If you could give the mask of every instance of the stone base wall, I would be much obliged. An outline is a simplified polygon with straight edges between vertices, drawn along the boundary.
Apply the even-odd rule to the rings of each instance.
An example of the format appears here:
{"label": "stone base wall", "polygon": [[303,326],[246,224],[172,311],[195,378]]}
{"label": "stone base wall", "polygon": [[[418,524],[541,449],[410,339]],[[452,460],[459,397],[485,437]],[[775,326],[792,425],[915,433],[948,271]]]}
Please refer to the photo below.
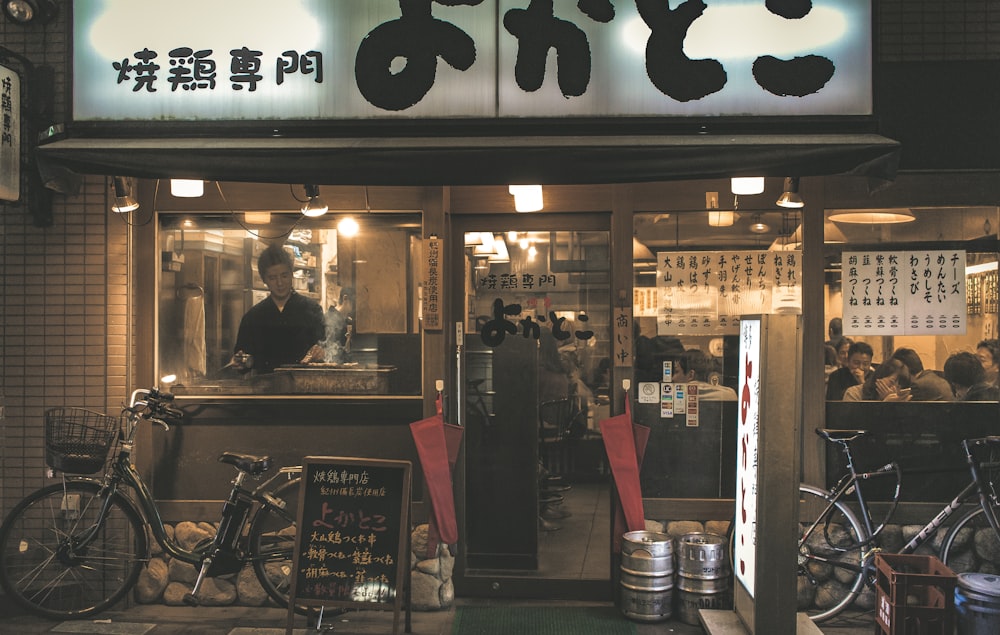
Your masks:
{"label": "stone base wall", "polygon": [[[452,578],[454,558],[447,545],[439,545],[433,558],[427,558],[428,528],[424,523],[415,528],[411,535],[411,606],[412,610],[431,611],[449,608],[453,605],[455,594]],[[150,536],[151,560],[141,572],[135,591],[135,600],[142,604],[163,604],[171,606],[183,606],[183,597],[192,590],[198,574],[196,567],[173,559]],[[251,565],[247,565],[238,573],[204,579],[199,594],[200,604],[207,606],[224,606],[233,605],[254,607],[274,604],[258,581]],[[167,534],[185,549],[190,550],[203,541],[213,539],[217,527],[210,523],[185,522],[166,526]]]}

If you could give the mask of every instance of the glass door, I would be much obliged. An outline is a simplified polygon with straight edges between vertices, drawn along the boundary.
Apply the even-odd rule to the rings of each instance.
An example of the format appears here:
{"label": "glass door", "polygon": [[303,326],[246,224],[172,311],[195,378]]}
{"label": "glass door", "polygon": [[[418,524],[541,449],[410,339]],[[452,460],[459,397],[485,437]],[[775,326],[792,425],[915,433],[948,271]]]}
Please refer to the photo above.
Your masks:
{"label": "glass door", "polygon": [[530,217],[462,217],[455,220],[453,255],[462,252],[462,285],[455,284],[455,307],[462,307],[462,340],[456,376],[466,431],[460,497],[465,539],[457,564],[459,594],[581,599],[609,597],[611,576],[610,533],[610,475],[597,422],[608,415],[611,344],[610,239],[607,216],[551,216]]}

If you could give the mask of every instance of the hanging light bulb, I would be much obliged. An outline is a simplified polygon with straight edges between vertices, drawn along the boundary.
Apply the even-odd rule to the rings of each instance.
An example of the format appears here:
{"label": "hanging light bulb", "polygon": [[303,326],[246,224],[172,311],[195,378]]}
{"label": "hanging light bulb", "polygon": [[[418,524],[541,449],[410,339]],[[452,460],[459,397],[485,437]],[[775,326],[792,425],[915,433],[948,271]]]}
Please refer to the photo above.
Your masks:
{"label": "hanging light bulb", "polygon": [[325,202],[320,196],[319,187],[311,184],[305,184],[305,189],[308,200],[301,209],[302,214],[309,217],[316,217],[321,216],[327,213],[329,208]]}
{"label": "hanging light bulb", "polygon": [[543,191],[541,185],[509,185],[509,193],[514,196],[515,202],[515,210],[520,213],[533,212],[543,210]]}
{"label": "hanging light bulb", "polygon": [[112,211],[118,213],[125,213],[133,211],[139,208],[139,204],[133,197],[129,185],[124,177],[113,177],[114,201],[111,208]]}
{"label": "hanging light bulb", "polygon": [[755,195],[764,192],[765,177],[731,177],[731,190],[733,194],[740,195]]}
{"label": "hanging light bulb", "polygon": [[351,216],[347,216],[340,220],[337,226],[338,233],[343,236],[349,238],[356,236],[359,232],[359,226],[356,220]]}

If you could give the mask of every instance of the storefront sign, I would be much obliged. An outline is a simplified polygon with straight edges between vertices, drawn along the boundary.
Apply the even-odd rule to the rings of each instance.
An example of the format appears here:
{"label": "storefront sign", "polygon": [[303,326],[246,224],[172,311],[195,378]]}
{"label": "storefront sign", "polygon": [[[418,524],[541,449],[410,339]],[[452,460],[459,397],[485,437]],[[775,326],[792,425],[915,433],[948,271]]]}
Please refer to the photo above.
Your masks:
{"label": "storefront sign", "polygon": [[761,369],[761,319],[744,319],[740,326],[740,358],[739,369],[740,405],[737,429],[736,499],[734,558],[734,573],[752,598],[755,593],[758,457]]}
{"label": "storefront sign", "polygon": [[175,0],[167,4],[125,0],[76,0],[73,4],[73,118],[78,121],[233,121],[312,120],[393,117],[435,118],[460,117],[727,116],[862,115],[872,114],[872,0],[822,0],[776,3],[754,0],[700,1],[636,0],[632,2],[551,0],[286,0],[278,4],[263,0]]}
{"label": "storefront sign", "polygon": [[20,197],[20,138],[21,130],[20,93],[20,77],[12,70],[0,64],[0,200],[17,201]]}
{"label": "storefront sign", "polygon": [[424,329],[436,330],[442,328],[441,318],[442,314],[441,302],[442,298],[441,289],[441,238],[431,238],[424,241],[424,267],[422,289],[422,323]]}
{"label": "storefront sign", "polygon": [[965,278],[966,254],[964,250],[945,251],[886,251],[846,252],[842,253],[843,319],[844,333],[854,335],[963,335],[966,331],[966,300],[967,288]]}
{"label": "storefront sign", "polygon": [[749,314],[778,313],[801,314],[801,251],[748,251],[657,252],[657,335],[710,335],[739,333],[739,316]]}
{"label": "storefront sign", "polygon": [[632,358],[633,342],[633,309],[625,306],[613,308],[613,364],[617,367],[631,368],[633,362]]}

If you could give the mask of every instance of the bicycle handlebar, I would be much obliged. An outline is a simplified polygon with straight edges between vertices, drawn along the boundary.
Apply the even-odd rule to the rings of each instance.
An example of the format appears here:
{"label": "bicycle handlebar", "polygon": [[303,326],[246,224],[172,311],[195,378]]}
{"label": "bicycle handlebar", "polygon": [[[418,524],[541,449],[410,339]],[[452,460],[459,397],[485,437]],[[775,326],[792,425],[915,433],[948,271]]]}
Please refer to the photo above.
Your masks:
{"label": "bicycle handlebar", "polygon": [[155,387],[149,389],[138,389],[133,392],[127,409],[139,418],[149,419],[168,427],[166,422],[161,419],[180,420],[184,418],[184,412],[166,405],[174,399],[174,395],[168,392],[162,391]]}

